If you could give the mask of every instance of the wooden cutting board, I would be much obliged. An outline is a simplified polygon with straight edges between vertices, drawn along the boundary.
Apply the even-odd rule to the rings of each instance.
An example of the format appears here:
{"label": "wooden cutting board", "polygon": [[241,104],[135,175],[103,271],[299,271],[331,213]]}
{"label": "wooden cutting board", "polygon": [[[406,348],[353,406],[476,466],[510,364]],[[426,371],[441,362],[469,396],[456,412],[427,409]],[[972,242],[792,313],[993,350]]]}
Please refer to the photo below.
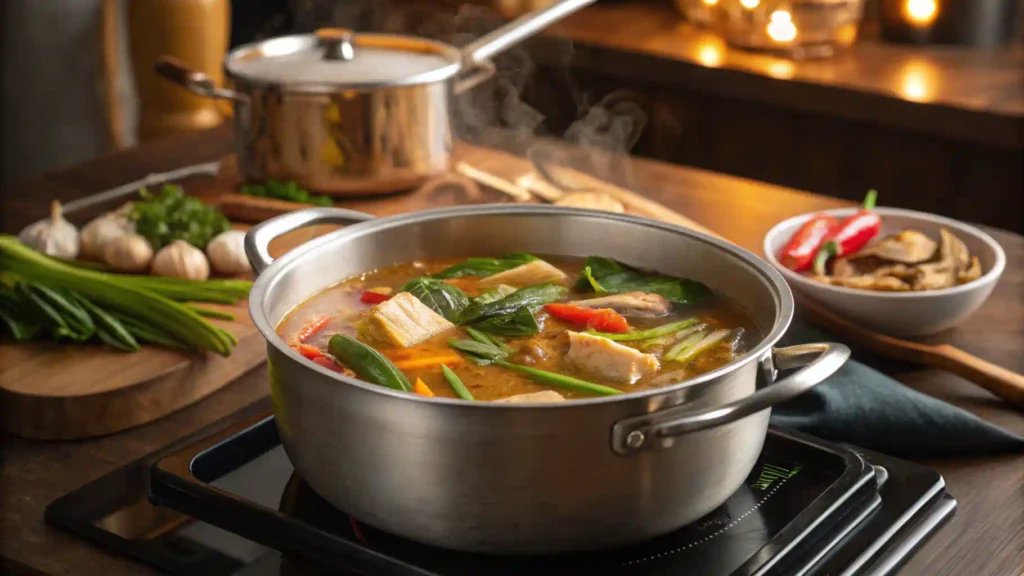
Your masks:
{"label": "wooden cutting board", "polygon": [[[6,432],[29,438],[49,440],[73,440],[114,433],[150,422],[198,401],[218,390],[265,361],[265,341],[250,320],[246,300],[232,305],[202,304],[234,315],[234,321],[210,320],[233,333],[239,341],[228,357],[202,352],[183,352],[148,346],[135,353],[122,353],[96,345],[76,345],[46,341],[24,343],[0,342],[0,427]],[[277,255],[309,239],[309,232],[284,237],[272,246],[271,253]],[[197,189],[231,191],[219,177],[207,181]]]}
{"label": "wooden cutting board", "polygon": [[121,353],[98,346],[71,345],[52,342],[0,343],[0,426],[4,431],[24,437],[49,440],[72,440],[113,433],[150,422],[202,399],[263,362],[265,358],[265,342],[249,319],[246,303],[230,306],[208,306],[235,314],[236,321],[212,321],[236,335],[239,341],[229,357],[200,352],[186,353],[148,346],[135,353]]}

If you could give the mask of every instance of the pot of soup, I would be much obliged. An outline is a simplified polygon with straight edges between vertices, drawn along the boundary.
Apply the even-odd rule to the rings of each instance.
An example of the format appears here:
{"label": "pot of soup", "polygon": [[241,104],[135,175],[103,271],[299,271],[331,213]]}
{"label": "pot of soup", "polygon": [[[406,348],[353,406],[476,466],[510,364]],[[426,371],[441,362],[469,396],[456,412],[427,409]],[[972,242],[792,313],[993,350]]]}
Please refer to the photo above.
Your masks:
{"label": "pot of soup", "polygon": [[460,48],[417,36],[354,32],[338,28],[324,28],[313,33],[274,37],[238,47],[224,58],[225,75],[234,83],[231,89],[219,87],[207,76],[166,55],[155,64],[156,73],[201,96],[230,101],[233,106],[239,169],[249,179],[295,181],[304,188],[335,195],[362,195],[407,190],[448,169],[452,142],[449,118],[452,97],[487,80],[495,70],[491,58],[595,0],[562,0],[516,19]]}
{"label": "pot of soup", "polygon": [[[576,551],[625,545],[664,534],[700,518],[724,502],[749,475],[765,440],[771,406],[801,394],[838,370],[850,354],[844,345],[829,343],[774,348],[790,323],[795,305],[785,281],[771,266],[741,248],[684,228],[632,216],[550,206],[482,205],[420,212],[377,219],[352,211],[322,207],[288,214],[258,225],[245,238],[246,251],[258,275],[250,295],[250,317],[266,338],[273,406],[283,445],[299,473],[324,499],[361,521],[403,537],[458,550],[514,554]],[[350,224],[272,260],[266,248],[273,238],[309,224]]]}

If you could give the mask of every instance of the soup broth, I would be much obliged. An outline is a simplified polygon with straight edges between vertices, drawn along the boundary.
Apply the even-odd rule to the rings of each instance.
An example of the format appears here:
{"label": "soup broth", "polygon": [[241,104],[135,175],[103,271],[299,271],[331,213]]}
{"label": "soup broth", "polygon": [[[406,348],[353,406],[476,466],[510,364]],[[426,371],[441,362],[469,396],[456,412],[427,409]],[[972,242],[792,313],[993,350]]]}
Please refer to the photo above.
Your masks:
{"label": "soup broth", "polygon": [[[442,371],[442,363],[450,368],[476,401],[492,401],[552,390],[566,399],[595,397],[589,389],[553,384],[515,366],[557,374],[623,393],[662,387],[678,383],[728,363],[762,338],[751,316],[724,296],[705,290],[694,303],[668,302],[658,294],[637,290],[616,294],[607,292],[598,279],[588,285],[583,259],[544,256],[540,258],[564,277],[535,263],[547,283],[558,287],[563,292],[549,304],[527,306],[538,327],[534,334],[509,335],[482,322],[457,322],[423,339],[404,345],[374,333],[372,327],[385,325],[370,319],[407,300],[420,312],[419,305],[407,296],[400,298],[399,289],[414,279],[435,276],[464,263],[466,259],[443,259],[395,265],[348,279],[315,295],[292,310],[277,327],[281,337],[310,360],[353,376],[359,367],[346,366],[331,354],[330,342],[335,335],[347,335],[373,348],[390,361],[412,383],[420,383],[415,390],[440,397],[458,397],[456,389]],[[465,274],[440,280],[464,293],[473,309],[481,295],[511,299],[515,292],[533,286],[528,277],[511,274],[525,263],[496,274]],[[475,341],[480,338],[505,351],[505,365],[478,363],[487,360],[453,347],[452,341]],[[633,339],[660,327],[664,333]],[[610,286],[625,277],[605,276]],[[592,305],[587,301],[612,297],[606,307],[602,300]],[[655,282],[646,284],[668,293]],[[425,323],[416,318],[414,329]],[[509,277],[509,285],[497,281]]]}

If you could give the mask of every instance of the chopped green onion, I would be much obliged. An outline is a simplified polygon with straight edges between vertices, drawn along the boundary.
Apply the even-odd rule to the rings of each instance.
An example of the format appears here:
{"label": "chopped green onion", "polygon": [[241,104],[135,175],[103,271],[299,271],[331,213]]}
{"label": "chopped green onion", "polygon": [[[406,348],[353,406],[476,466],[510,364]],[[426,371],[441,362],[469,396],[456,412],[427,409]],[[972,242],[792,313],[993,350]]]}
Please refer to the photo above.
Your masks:
{"label": "chopped green onion", "polygon": [[720,329],[712,332],[695,344],[692,345],[677,355],[671,358],[670,361],[685,362],[689,361],[706,351],[729,335],[731,331],[724,329]]}
{"label": "chopped green onion", "polygon": [[514,351],[495,336],[489,335],[472,327],[466,327],[467,333],[475,340],[483,344],[492,345],[497,347],[506,354],[510,354]]}
{"label": "chopped green onion", "polygon": [[685,328],[692,326],[699,321],[694,318],[689,318],[684,320],[645,330],[622,333],[606,333],[589,330],[586,333],[615,341],[629,341],[644,340],[658,337],[670,334]]}
{"label": "chopped green onion", "polygon": [[707,332],[700,331],[677,343],[662,356],[662,361],[673,361],[690,347],[701,341]]}
{"label": "chopped green onion", "polygon": [[471,401],[475,400],[473,396],[456,374],[446,365],[442,363],[441,367],[444,376],[459,397],[465,400]]}
{"label": "chopped green onion", "polygon": [[604,386],[568,376],[515,364],[502,360],[496,360],[494,364],[501,367],[522,373],[542,383],[552,386],[569,390],[584,392],[600,395],[613,395],[622,394],[623,392],[614,388]]}

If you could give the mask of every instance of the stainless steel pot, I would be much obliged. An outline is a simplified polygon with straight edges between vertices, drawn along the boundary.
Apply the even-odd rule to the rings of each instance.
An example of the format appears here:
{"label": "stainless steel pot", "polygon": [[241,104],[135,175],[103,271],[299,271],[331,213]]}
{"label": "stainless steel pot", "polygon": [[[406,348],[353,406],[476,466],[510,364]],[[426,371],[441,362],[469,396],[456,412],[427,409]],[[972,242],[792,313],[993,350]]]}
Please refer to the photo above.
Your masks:
{"label": "stainless steel pot", "polygon": [[[364,214],[338,209],[313,209],[284,215],[257,226],[245,238],[246,253],[259,275],[250,294],[250,316],[267,341],[273,407],[286,453],[309,485],[329,502],[368,524],[409,538],[453,549],[507,553],[531,553],[594,549],[631,543],[664,534],[697,519],[723,503],[748,476],[762,448],[772,405],[798,395],[837,371],[850,354],[846,346],[829,343],[773,348],[792,320],[793,298],[783,278],[763,261],[738,247],[690,230],[637,217],[548,206],[481,206],[421,212],[372,220]],[[623,395],[540,405],[477,403],[407,394],[342,376],[302,359],[273,330],[287,312],[312,295],[344,279],[391,264],[429,258],[467,257],[515,251],[578,256],[598,254],[666,273],[694,277],[746,307],[766,335],[754,349],[720,369],[667,388]],[[266,248],[271,239],[299,227],[319,223],[357,224],[314,240],[272,263]],[[777,371],[801,367],[792,375],[775,382]],[[755,391],[759,375],[774,383]]]}
{"label": "stainless steel pot", "polygon": [[357,34],[341,29],[322,29],[315,34],[278,37],[237,48],[225,58],[226,75],[234,82],[234,90],[216,87],[207,75],[191,70],[174,58],[164,57],[156,65],[156,72],[200,95],[233,101],[239,165],[243,174],[251,180],[294,180],[307,189],[338,195],[371,194],[409,189],[448,169],[452,138],[449,120],[450,97],[479,84],[493,73],[492,57],[595,0],[563,0],[546,9],[523,16],[460,49],[423,38],[378,34]]}

